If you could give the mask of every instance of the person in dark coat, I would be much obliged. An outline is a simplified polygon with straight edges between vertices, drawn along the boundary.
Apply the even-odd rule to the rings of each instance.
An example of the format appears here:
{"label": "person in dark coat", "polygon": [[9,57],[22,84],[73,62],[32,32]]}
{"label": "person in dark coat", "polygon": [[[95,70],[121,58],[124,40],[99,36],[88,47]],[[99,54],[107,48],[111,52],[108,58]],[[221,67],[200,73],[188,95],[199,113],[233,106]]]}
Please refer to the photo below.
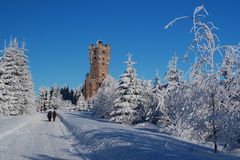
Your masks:
{"label": "person in dark coat", "polygon": [[55,119],[57,115],[56,111],[54,109],[53,114],[53,120],[55,123]]}
{"label": "person in dark coat", "polygon": [[49,111],[47,115],[49,121],[51,121],[52,115],[52,111]]}

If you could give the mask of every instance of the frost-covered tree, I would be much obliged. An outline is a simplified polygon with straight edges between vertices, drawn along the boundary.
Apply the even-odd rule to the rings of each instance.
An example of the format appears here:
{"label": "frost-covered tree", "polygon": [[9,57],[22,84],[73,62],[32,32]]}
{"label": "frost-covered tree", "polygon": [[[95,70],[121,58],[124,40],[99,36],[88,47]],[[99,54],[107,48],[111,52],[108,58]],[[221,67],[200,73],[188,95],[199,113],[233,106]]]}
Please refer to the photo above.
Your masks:
{"label": "frost-covered tree", "polygon": [[17,115],[25,113],[29,113],[35,109],[34,101],[33,86],[31,75],[28,68],[28,62],[27,58],[25,54],[26,50],[25,49],[25,45],[22,46],[24,47],[19,47],[19,45],[17,39],[13,39],[15,40],[10,40],[10,41],[9,45],[4,48],[3,52],[3,56],[1,60],[1,77],[0,77],[3,83],[3,90],[2,101],[4,104],[4,115]]}
{"label": "frost-covered tree", "polygon": [[23,112],[23,108],[22,104],[24,100],[22,96],[21,95],[23,88],[21,84],[21,80],[20,79],[18,61],[17,56],[19,48],[18,47],[18,43],[15,41],[10,41],[10,43],[8,47],[4,48],[3,52],[3,56],[1,62],[2,73],[1,78],[3,80],[4,86],[3,102],[7,107],[5,108],[8,108],[4,114],[5,115],[15,115],[22,114]]}
{"label": "frost-covered tree", "polygon": [[38,112],[47,111],[45,110],[49,109],[50,96],[49,89],[47,88],[40,88],[39,91],[39,95],[36,101],[37,105],[37,110]]}
{"label": "frost-covered tree", "polygon": [[128,61],[124,63],[127,65],[125,72],[120,76],[119,84],[117,90],[117,98],[114,102],[114,111],[110,114],[111,118],[110,121],[117,122],[115,123],[135,124],[142,121],[143,119],[143,108],[141,103],[140,103],[142,99],[140,91],[138,87],[138,83],[136,75],[135,70],[133,67],[134,62],[132,61],[132,57],[130,53],[128,56]]}
{"label": "frost-covered tree", "polygon": [[202,82],[203,78],[202,71],[201,72],[202,66],[202,62],[198,59],[197,58],[192,66],[191,65],[189,79],[192,83],[193,81],[193,84],[198,84]]}
{"label": "frost-covered tree", "polygon": [[150,80],[146,80],[143,79],[139,80],[138,79],[138,84],[139,84],[138,88],[139,88],[141,95],[142,99],[141,97],[141,103],[143,107],[144,111],[144,119],[147,120],[148,120],[147,116],[151,109],[153,104],[153,100],[152,85]]}
{"label": "frost-covered tree", "polygon": [[192,104],[191,95],[192,91],[188,84],[187,83],[183,83],[177,88],[176,88],[174,92],[168,92],[166,89],[164,93],[163,91],[163,96],[167,96],[169,97],[164,97],[164,101],[168,101],[163,104],[166,105],[159,110],[162,114],[158,119],[158,124],[162,129],[164,131],[178,137],[186,138],[190,139],[192,128],[191,129],[191,124],[195,118],[194,114],[193,116],[194,107]]}
{"label": "frost-covered tree", "polygon": [[[6,115],[4,114],[8,113],[8,107],[9,106],[5,105],[4,98],[4,93],[6,92],[4,83],[2,78],[1,78],[0,79],[0,104],[1,108],[0,106],[0,115]],[[0,77],[1,77],[1,76],[3,73],[1,65],[0,68],[1,69],[0,72]]]}
{"label": "frost-covered tree", "polygon": [[117,82],[112,76],[108,75],[104,81],[103,81],[101,86],[98,90],[98,91],[93,100],[93,106],[92,110],[93,110],[96,116],[104,118],[110,118],[110,113],[113,112],[113,103],[116,98],[116,91],[118,84]]}
{"label": "frost-covered tree", "polygon": [[62,107],[60,109],[64,110],[79,111],[80,110],[79,107],[71,103],[73,102],[70,100],[62,100],[58,102],[60,103],[58,104]]}
{"label": "frost-covered tree", "polygon": [[[82,90],[80,86],[79,88],[78,88],[74,91],[72,103],[75,105],[79,104],[78,103],[79,98],[80,100],[83,99],[79,97],[84,95],[82,95]],[[85,100],[85,99],[84,98],[84,100]]]}
{"label": "frost-covered tree", "polygon": [[25,53],[26,51],[25,47],[25,43],[23,43],[21,48],[18,51],[18,60],[19,72],[21,80],[21,83],[23,87],[24,100],[23,105],[29,110],[26,112],[31,112],[36,109],[35,106],[35,97],[34,93],[33,88],[32,76],[29,70],[28,62],[28,58]]}
{"label": "frost-covered tree", "polygon": [[[168,24],[165,28],[167,28],[173,24],[179,19],[192,18],[193,26],[190,32],[194,35],[193,39],[193,43],[189,46],[188,51],[192,51],[196,57],[196,61],[192,68],[191,75],[190,79],[194,80],[199,83],[192,83],[193,96],[198,97],[199,101],[196,100],[195,103],[203,102],[198,106],[200,112],[196,112],[198,121],[197,126],[198,133],[200,133],[205,140],[213,142],[215,152],[217,152],[217,148],[218,144],[221,144],[224,138],[219,135],[224,135],[226,128],[226,123],[230,121],[231,123],[234,121],[228,118],[228,114],[234,112],[230,112],[229,108],[232,108],[228,105],[233,102],[230,97],[237,97],[234,95],[230,95],[226,88],[226,84],[229,85],[233,78],[233,74],[232,70],[234,66],[232,62],[236,61],[238,58],[232,58],[232,54],[229,54],[229,52],[239,53],[238,50],[238,46],[220,46],[217,35],[213,32],[216,28],[212,22],[205,22],[203,18],[209,14],[206,10],[203,5],[198,7],[194,11],[193,16],[185,16],[177,18]],[[222,67],[220,67],[219,63],[216,57],[222,57],[220,56],[225,55]],[[225,77],[224,83],[221,82],[221,76]],[[198,92],[200,88],[204,92]],[[233,109],[237,112],[236,108]]]}
{"label": "frost-covered tree", "polygon": [[52,88],[51,86],[50,93],[50,100],[49,104],[50,108],[59,109],[61,109],[63,107],[65,107],[61,105],[62,99],[62,94],[61,96],[60,91],[59,86],[58,88],[55,84]]}
{"label": "frost-covered tree", "polygon": [[146,120],[152,122],[154,124],[156,124],[158,120],[158,118],[160,115],[160,109],[162,106],[162,99],[163,101],[162,92],[162,87],[159,75],[158,76],[158,72],[157,71],[153,82],[153,88],[151,89],[151,93],[150,100],[151,98],[151,103],[148,108],[148,110],[146,116]]}
{"label": "frost-covered tree", "polygon": [[169,62],[168,67],[168,69],[165,76],[165,79],[168,83],[168,89],[170,89],[170,90],[174,88],[174,87],[179,85],[180,77],[180,73],[178,69],[177,68],[177,63],[178,57],[175,55],[174,55]]}
{"label": "frost-covered tree", "polygon": [[84,111],[88,109],[87,107],[87,103],[82,93],[82,92],[79,93],[81,94],[77,96],[78,98],[77,103],[76,107],[77,105],[77,110],[82,111]]}
{"label": "frost-covered tree", "polygon": [[239,46],[225,46],[224,49],[225,53],[224,57],[223,62],[220,69],[220,75],[224,77],[223,78],[220,83],[223,88],[224,99],[222,99],[222,103],[223,107],[221,119],[223,125],[219,126],[220,128],[218,133],[219,139],[219,143],[224,146],[226,150],[230,150],[240,146],[240,133],[239,131],[240,127],[239,123],[236,122],[240,120],[239,112],[240,114],[240,106],[239,85],[238,76],[239,70],[240,50]]}
{"label": "frost-covered tree", "polygon": [[156,123],[161,127],[170,127],[171,125],[175,125],[175,121],[176,119],[175,115],[177,110],[179,110],[179,107],[175,105],[172,104],[175,92],[179,89],[180,85],[180,73],[178,69],[177,68],[177,59],[178,59],[175,54],[169,62],[168,67],[168,69],[165,76],[165,80],[167,81],[167,85],[156,98],[158,98],[157,103],[157,107],[154,114],[158,115],[157,116],[155,122]]}
{"label": "frost-covered tree", "polygon": [[[61,92],[62,90],[56,84],[49,89],[47,88],[40,88],[39,91],[39,95],[36,102],[37,102],[37,111],[45,111],[49,109],[58,109],[66,110],[64,109],[71,110],[77,110],[77,111],[81,110],[85,110],[87,108],[83,108],[87,105],[83,105],[86,103],[84,98],[82,94],[78,95],[78,104],[76,105],[72,103],[72,100],[65,100],[61,97],[65,94],[60,94],[66,92]],[[68,92],[69,93],[73,91]],[[71,95],[73,95],[72,93]]]}

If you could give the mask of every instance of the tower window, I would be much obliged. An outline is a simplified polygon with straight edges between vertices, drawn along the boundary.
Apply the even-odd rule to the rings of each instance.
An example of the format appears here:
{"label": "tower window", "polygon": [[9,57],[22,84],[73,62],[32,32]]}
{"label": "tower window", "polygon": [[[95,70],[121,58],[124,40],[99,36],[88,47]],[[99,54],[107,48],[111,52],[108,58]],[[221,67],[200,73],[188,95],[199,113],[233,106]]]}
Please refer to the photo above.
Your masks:
{"label": "tower window", "polygon": [[96,61],[97,57],[97,52],[98,51],[94,50],[94,58]]}
{"label": "tower window", "polygon": [[105,75],[103,72],[102,74],[103,78]]}
{"label": "tower window", "polygon": [[103,62],[102,65],[103,66],[106,64]]}

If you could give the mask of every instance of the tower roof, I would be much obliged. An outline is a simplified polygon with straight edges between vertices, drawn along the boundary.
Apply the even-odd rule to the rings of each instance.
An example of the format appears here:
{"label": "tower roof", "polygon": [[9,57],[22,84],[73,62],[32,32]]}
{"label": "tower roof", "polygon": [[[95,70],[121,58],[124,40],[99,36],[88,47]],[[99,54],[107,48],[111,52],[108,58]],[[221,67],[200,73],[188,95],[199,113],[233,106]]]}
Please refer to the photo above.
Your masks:
{"label": "tower roof", "polygon": [[102,41],[101,40],[96,40],[98,41],[95,43],[99,44],[97,43],[102,44]]}

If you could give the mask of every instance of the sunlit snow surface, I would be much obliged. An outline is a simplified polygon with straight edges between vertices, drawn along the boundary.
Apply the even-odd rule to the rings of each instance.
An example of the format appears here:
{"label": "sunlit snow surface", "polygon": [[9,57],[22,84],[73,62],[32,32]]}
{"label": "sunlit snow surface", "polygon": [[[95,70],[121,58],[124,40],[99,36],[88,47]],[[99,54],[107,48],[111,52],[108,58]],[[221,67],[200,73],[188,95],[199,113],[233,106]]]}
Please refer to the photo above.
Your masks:
{"label": "sunlit snow surface", "polygon": [[103,160],[107,159],[120,160],[185,160],[224,160],[239,159],[239,158],[227,155],[220,154],[216,155],[214,154],[212,149],[200,146],[187,142],[176,139],[176,138],[159,133],[158,128],[150,124],[134,126],[136,127],[110,123],[103,120],[93,120],[92,116],[88,112],[82,113],[67,112],[63,112],[61,115],[61,119],[62,121],[72,133],[76,138],[75,145],[83,158],[88,159],[96,159]]}
{"label": "sunlit snow surface", "polygon": [[211,149],[195,145],[190,143],[175,139],[174,137],[169,136],[159,133],[158,128],[150,124],[134,126],[129,126],[110,123],[104,120],[94,120],[90,113],[66,112],[58,112],[61,118],[61,121],[57,118],[56,122],[48,122],[47,120],[46,113],[40,113],[32,115],[27,115],[15,117],[0,117],[0,160],[19,160],[23,159],[40,160],[67,160],[90,159],[109,160],[191,160],[236,160],[240,158],[221,154],[214,155]]}

